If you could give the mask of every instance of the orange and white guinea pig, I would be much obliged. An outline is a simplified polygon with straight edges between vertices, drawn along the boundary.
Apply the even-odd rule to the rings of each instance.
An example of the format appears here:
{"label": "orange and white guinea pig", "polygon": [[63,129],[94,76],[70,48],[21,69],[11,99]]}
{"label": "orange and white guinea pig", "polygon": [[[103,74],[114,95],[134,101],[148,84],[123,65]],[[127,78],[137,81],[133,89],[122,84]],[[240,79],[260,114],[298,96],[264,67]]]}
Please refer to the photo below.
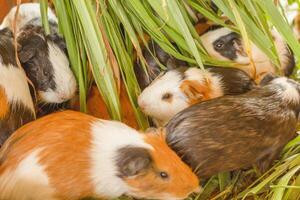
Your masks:
{"label": "orange and white guinea pig", "polygon": [[101,120],[79,112],[71,111],[65,111],[48,115],[24,126],[15,132],[2,148],[0,155],[0,199],[19,200],[60,200],[64,199],[75,200],[90,197],[104,199],[116,198],[122,195],[127,195],[139,198],[162,199],[184,199],[191,193],[199,190],[199,180],[189,167],[167,146],[163,129],[152,129],[143,134],[131,128],[120,122]]}
{"label": "orange and white guinea pig", "polygon": [[198,68],[194,67],[189,68],[185,67],[181,67],[163,72],[146,88],[142,92],[138,98],[138,102],[139,106],[143,112],[153,118],[153,120],[157,126],[163,126],[176,114],[186,108],[196,103],[219,97],[225,95],[236,95],[244,93],[255,87],[255,83],[246,73],[241,70],[233,68],[211,67],[204,71]]}

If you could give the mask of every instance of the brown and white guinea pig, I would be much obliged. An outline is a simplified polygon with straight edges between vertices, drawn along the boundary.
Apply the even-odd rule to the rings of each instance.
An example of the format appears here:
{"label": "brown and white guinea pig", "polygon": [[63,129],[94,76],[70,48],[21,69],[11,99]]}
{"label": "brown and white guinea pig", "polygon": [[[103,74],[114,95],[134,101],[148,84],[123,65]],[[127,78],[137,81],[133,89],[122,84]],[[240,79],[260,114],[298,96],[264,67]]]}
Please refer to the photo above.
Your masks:
{"label": "brown and white guinea pig", "polygon": [[2,29],[0,32],[0,148],[4,142],[13,132],[24,124],[35,119],[35,112],[33,102],[27,82],[27,78],[23,69],[17,67],[15,53],[15,49],[13,43],[13,37],[12,32],[8,29]]}
{"label": "brown and white guinea pig", "polygon": [[211,67],[204,71],[195,67],[189,68],[185,67],[181,67],[176,69],[170,70],[163,72],[146,88],[142,92],[138,98],[138,102],[139,106],[144,113],[152,117],[157,126],[163,126],[176,114],[182,110],[196,103],[226,95],[235,95],[245,93],[255,87],[255,84],[247,74],[241,70],[233,68]]}
{"label": "brown and white guinea pig", "polygon": [[[255,66],[255,71],[251,64],[250,59],[246,53],[243,44],[243,42],[240,35],[225,27],[215,25],[200,37],[203,45],[207,51],[209,55],[210,55],[217,59],[226,61],[230,60],[237,63],[236,67],[244,71],[254,78],[257,83],[261,81],[266,74],[276,73],[276,66],[272,62],[256,45],[252,44],[252,48],[251,50],[252,56]],[[280,62],[281,64],[280,68],[281,73],[287,76],[291,75],[295,66],[295,62],[293,54],[286,43],[276,30],[271,32],[273,36],[276,49],[279,55]]]}
{"label": "brown and white guinea pig", "polygon": [[39,200],[44,199],[53,199],[57,200],[64,199],[75,200],[89,197],[106,199],[110,199],[123,195],[127,195],[139,198],[162,199],[183,199],[191,193],[199,190],[199,181],[197,177],[185,163],[170,149],[166,143],[163,129],[151,130],[144,134],[140,133],[120,122],[101,120],[79,112],[71,111],[66,111],[48,115],[20,128],[4,145],[0,154],[0,199],[20,200],[25,199]]}
{"label": "brown and white guinea pig", "polygon": [[249,167],[253,164],[257,164],[262,171],[266,170],[272,161],[278,156],[284,145],[294,137],[298,120],[300,107],[300,87],[299,83],[285,77],[280,77],[273,80],[266,85],[255,89],[247,93],[236,96],[225,96],[215,99],[194,105],[182,111],[173,117],[166,126],[167,132],[167,142],[171,147],[188,164],[195,170],[199,177],[208,177],[216,174],[222,172],[240,169]]}
{"label": "brown and white guinea pig", "polygon": [[168,69],[171,69],[175,67],[186,66],[187,64],[183,61],[177,59],[163,50],[159,45],[152,40],[148,41],[148,45],[149,51],[145,46],[142,52],[146,62],[146,72],[145,72],[140,60],[136,60],[134,67],[135,74],[140,87],[142,90],[148,86],[160,73],[162,71],[162,67],[159,65],[162,65]]}
{"label": "brown and white guinea pig", "polygon": [[[57,19],[49,7],[48,14],[51,30],[51,35],[46,35],[41,24],[40,8],[38,3],[29,3],[27,4],[21,4],[19,12],[17,38],[19,46],[18,55],[21,63],[25,70],[27,75],[34,85],[38,95],[38,100],[44,104],[59,104],[71,99],[75,94],[77,86],[74,74],[71,71],[64,39],[58,34]],[[2,27],[11,27],[11,22],[14,18],[16,8],[14,6],[4,20]]]}

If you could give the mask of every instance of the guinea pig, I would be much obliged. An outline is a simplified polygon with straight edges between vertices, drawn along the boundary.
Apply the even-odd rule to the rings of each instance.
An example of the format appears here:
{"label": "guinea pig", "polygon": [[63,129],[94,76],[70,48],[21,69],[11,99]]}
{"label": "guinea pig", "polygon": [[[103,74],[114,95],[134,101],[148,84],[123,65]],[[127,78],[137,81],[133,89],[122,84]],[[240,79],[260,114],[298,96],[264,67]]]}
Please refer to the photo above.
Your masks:
{"label": "guinea pig", "polygon": [[142,134],[120,122],[101,120],[79,112],[71,111],[66,111],[48,115],[20,128],[5,144],[0,153],[0,199],[20,200],[25,199],[39,200],[44,199],[53,199],[57,200],[64,199],[74,200],[88,198],[112,199],[123,195],[128,195],[138,198],[161,199],[184,199],[191,193],[199,190],[199,181],[197,177],[185,163],[170,149],[166,143],[163,129],[152,130]]}
{"label": "guinea pig", "polygon": [[236,96],[225,96],[215,99],[194,105],[182,111],[173,117],[166,126],[167,132],[167,142],[172,149],[188,164],[189,164],[199,177],[209,177],[218,173],[228,171],[246,168],[256,163],[262,171],[266,170],[274,159],[276,159],[283,147],[287,143],[294,137],[299,116],[300,100],[300,87],[299,83],[285,77],[272,79],[266,86],[256,88],[247,93]]}
{"label": "guinea pig", "polygon": [[[105,103],[96,85],[97,84],[93,84],[88,94],[86,106],[87,106],[87,114],[91,115],[95,117],[108,120],[111,119]],[[124,84],[121,80],[119,96],[121,108],[121,117],[122,122],[134,129],[139,129],[139,127],[132,105],[128,96],[128,94]],[[73,102],[71,104],[71,109],[79,111],[80,107],[79,98],[78,98]]]}
{"label": "guinea pig", "polygon": [[[276,66],[272,62],[256,45],[252,44],[252,48],[251,50],[252,56],[255,66],[255,70],[251,63],[249,58],[245,51],[242,40],[240,35],[227,28],[220,26],[215,26],[200,37],[203,45],[207,51],[209,55],[217,59],[226,61],[230,60],[238,64],[234,66],[244,71],[249,74],[249,76],[253,77],[256,82],[259,83],[265,75],[271,73],[276,74]],[[278,32],[272,30],[272,34],[277,52],[278,52],[281,65],[279,70],[286,76],[290,76],[292,73],[295,66],[295,62],[293,54],[290,50],[288,46]]]}
{"label": "guinea pig", "polygon": [[139,106],[144,113],[154,118],[154,120],[157,126],[163,126],[176,114],[182,110],[196,103],[225,95],[233,95],[245,93],[255,87],[255,83],[251,79],[246,73],[238,69],[233,68],[211,67],[206,71],[202,71],[201,69],[195,67],[189,68],[185,67],[181,67],[176,69],[170,70],[163,72],[144,90],[142,92],[138,98],[138,102]]}
{"label": "guinea pig", "polygon": [[136,77],[140,87],[142,90],[146,88],[160,73],[162,70],[161,65],[165,66],[168,69],[172,69],[176,67],[184,66],[188,65],[183,61],[179,60],[175,58],[163,50],[158,44],[151,40],[148,42],[148,46],[149,50],[145,47],[142,51],[143,57],[145,58],[146,64],[146,72],[145,72],[141,63],[141,61],[137,60],[134,65],[134,69]]}
{"label": "guinea pig", "polygon": [[[38,95],[38,100],[44,103],[52,103],[56,104],[64,102],[71,99],[75,95],[77,84],[73,73],[70,68],[65,41],[58,33],[57,20],[49,7],[48,13],[51,30],[51,35],[46,35],[41,24],[40,8],[38,3],[29,4],[21,4],[20,9],[20,14],[18,20],[18,25],[17,40],[19,45],[18,52],[19,59],[28,77],[32,82]],[[15,7],[13,7],[5,19],[3,23],[8,26],[10,21],[14,20]]]}
{"label": "guinea pig", "polygon": [[17,67],[15,53],[15,49],[13,43],[13,37],[12,32],[8,29],[2,29],[0,32],[0,148],[5,141],[13,132],[24,124],[35,119],[35,112],[33,102],[28,85],[27,80],[25,73],[23,69]]}

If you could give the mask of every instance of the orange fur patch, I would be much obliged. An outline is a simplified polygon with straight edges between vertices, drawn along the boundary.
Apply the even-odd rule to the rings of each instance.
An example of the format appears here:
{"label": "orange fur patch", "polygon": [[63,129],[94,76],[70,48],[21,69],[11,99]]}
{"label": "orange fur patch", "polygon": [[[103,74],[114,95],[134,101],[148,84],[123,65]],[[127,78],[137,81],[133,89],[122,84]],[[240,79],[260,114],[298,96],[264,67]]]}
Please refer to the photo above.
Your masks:
{"label": "orange fur patch", "polygon": [[6,94],[3,88],[0,85],[0,120],[5,118],[7,114],[9,111],[9,105]]}
{"label": "orange fur patch", "polygon": [[[41,148],[41,152],[39,154],[40,164],[46,167],[45,170],[48,175],[50,183],[57,193],[57,197],[63,199],[78,199],[90,196],[93,192],[93,185],[90,179],[90,167],[91,159],[88,155],[90,154],[91,142],[90,126],[92,122],[96,120],[95,118],[81,113],[70,111],[65,111],[46,116],[24,126],[15,132],[4,145],[0,157],[0,175],[6,170],[11,170],[15,169],[19,162],[33,151],[37,149]],[[64,147],[68,144],[68,148]],[[62,173],[65,177],[61,177]]]}
{"label": "orange fur patch", "polygon": [[[171,197],[184,198],[189,194],[197,190],[199,186],[199,180],[189,167],[179,158],[175,152],[170,149],[165,140],[165,136],[161,128],[158,133],[147,133],[145,136],[145,142],[151,145],[155,149],[151,152],[151,156],[153,160],[153,166],[146,172],[132,179],[125,180],[129,185],[138,189],[134,192],[140,196],[156,199],[157,197],[150,196],[151,194],[164,195],[169,193]],[[160,172],[166,172],[170,177],[164,180],[159,176]]]}
{"label": "orange fur patch", "polygon": [[[90,114],[98,118],[105,119],[110,119],[110,117],[105,104],[101,96],[96,85],[93,85],[91,89],[87,100],[87,104],[88,114]],[[121,82],[120,95],[120,100],[122,116],[122,122],[133,128],[138,129],[139,127],[135,117],[135,114],[130,101],[125,87],[123,83],[124,82]]]}
{"label": "orange fur patch", "polygon": [[192,105],[196,103],[210,99],[211,99],[211,87],[209,82],[207,81],[203,84],[195,80],[184,80],[182,84],[180,86],[181,91],[187,96],[189,100],[189,104]]}
{"label": "orange fur patch", "polygon": [[201,35],[211,27],[211,25],[205,22],[204,23],[202,22],[203,23],[198,23],[194,26],[196,31],[198,34],[199,35]]}

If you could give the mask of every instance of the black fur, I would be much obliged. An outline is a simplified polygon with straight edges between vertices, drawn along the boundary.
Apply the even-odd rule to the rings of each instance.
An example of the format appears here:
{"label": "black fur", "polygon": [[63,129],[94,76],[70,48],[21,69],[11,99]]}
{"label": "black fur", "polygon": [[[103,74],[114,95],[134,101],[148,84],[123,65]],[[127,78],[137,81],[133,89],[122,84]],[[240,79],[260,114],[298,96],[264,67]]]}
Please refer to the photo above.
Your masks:
{"label": "black fur", "polygon": [[241,70],[235,68],[221,67],[217,67],[213,66],[215,67],[208,67],[208,70],[214,74],[222,78],[221,79],[223,87],[223,91],[224,95],[235,95],[242,94],[251,90],[256,87],[256,85],[254,81],[250,78],[248,74]]}
{"label": "black fur", "polygon": [[54,80],[54,72],[53,67],[49,59],[49,53],[47,41],[42,27],[30,25],[27,25],[22,31],[18,37],[18,43],[20,44],[20,48],[18,50],[18,54],[20,61],[22,64],[26,73],[29,78],[33,83],[37,91],[46,91],[50,88],[55,91],[56,87],[56,84]]}
{"label": "black fur", "polygon": [[237,50],[234,46],[234,41],[239,42],[241,36],[234,32],[233,32],[219,38],[219,39],[213,42],[213,46],[215,50],[223,56],[231,60],[235,60],[237,57]]}
{"label": "black fur", "polygon": [[[291,103],[284,100],[278,93],[286,89],[281,85],[276,84],[272,83],[244,94],[237,96],[226,96],[200,103],[186,109],[174,116],[166,126],[167,132],[167,141],[171,148],[177,152],[181,158],[196,171],[198,176],[202,178],[211,176],[221,172],[229,171],[248,167],[258,162],[263,170],[277,157],[285,144],[292,139],[296,130],[297,120],[299,113],[299,103]],[[299,85],[293,81],[295,88],[299,89]]]}
{"label": "black fur", "polygon": [[17,66],[16,62],[15,53],[15,49],[13,43],[13,35],[11,31],[7,28],[0,30],[0,60],[3,64],[7,66],[8,65]]}

